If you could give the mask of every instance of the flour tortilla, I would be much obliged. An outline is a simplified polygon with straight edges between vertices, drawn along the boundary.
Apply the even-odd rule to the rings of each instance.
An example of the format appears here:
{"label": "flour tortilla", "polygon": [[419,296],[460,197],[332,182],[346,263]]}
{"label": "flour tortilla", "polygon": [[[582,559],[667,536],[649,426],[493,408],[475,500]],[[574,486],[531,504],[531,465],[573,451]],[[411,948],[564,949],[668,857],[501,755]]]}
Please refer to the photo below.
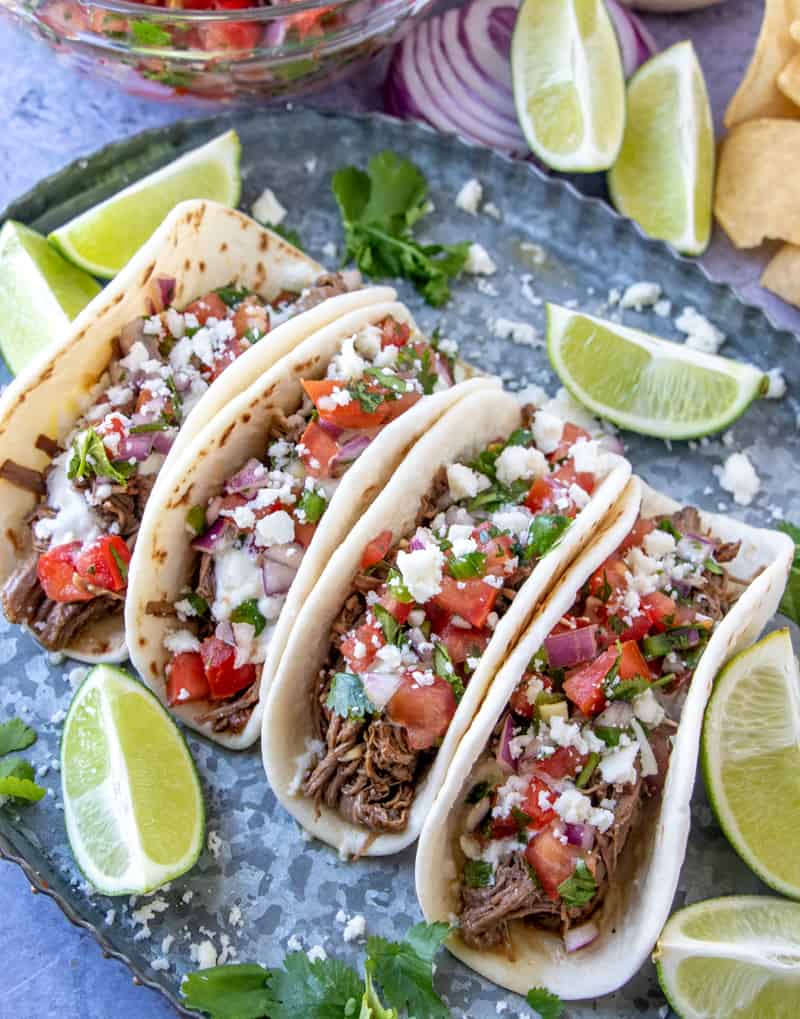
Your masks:
{"label": "flour tortilla", "polygon": [[[0,400],[0,463],[8,459],[37,470],[44,470],[51,461],[34,444],[40,433],[62,441],[91,401],[92,393],[113,357],[113,342],[125,325],[150,311],[150,288],[157,277],[175,278],[174,306],[181,308],[210,290],[233,282],[252,289],[269,301],[284,289],[300,291],[326,269],[241,213],[206,200],[180,203],[116,278],[87,305],[62,336],[57,337],[8,387]],[[341,314],[374,302],[394,299],[395,291],[389,288],[368,288],[332,298],[280,325],[227,368],[189,414],[168,458],[176,460],[187,443],[219,410],[297,344]],[[37,497],[0,478],[0,586],[29,549],[30,534],[23,518],[37,504]],[[112,618],[81,633],[65,654],[84,662],[121,661],[127,656],[121,620]]]}
{"label": "flour tortilla", "polygon": [[[746,525],[723,515],[700,513],[705,527],[722,541],[743,541],[740,553],[728,567],[733,576],[745,579],[760,571],[715,630],[695,672],[681,716],[662,799],[650,803],[626,845],[614,883],[595,919],[602,933],[590,946],[568,955],[560,937],[515,919],[509,924],[515,959],[511,962],[503,949],[480,951],[465,945],[456,932],[447,942],[449,950],[464,963],[497,984],[524,995],[531,986],[542,986],[566,999],[594,998],[610,993],[626,983],[646,961],[669,914],[685,854],[690,825],[690,808],[704,711],[716,674],[731,656],[754,641],[778,607],[793,555],[794,545],[786,535]],[[459,910],[457,875],[461,867],[455,851],[463,817],[462,802],[471,785],[472,771],[525,668],[554,625],[573,604],[577,591],[618,545],[637,518],[640,484],[634,477],[619,507],[619,515],[575,563],[556,587],[498,675],[483,706],[461,746],[421,834],[416,863],[416,883],[419,902],[428,921],[447,920]],[[642,484],[642,514],[648,516],[673,513],[680,504]]]}
{"label": "flour tortilla", "polygon": [[[171,468],[148,503],[130,567],[126,622],[131,660],[146,683],[166,704],[164,670],[171,656],[163,646],[164,637],[172,630],[186,628],[175,619],[156,617],[145,612],[148,601],[176,601],[189,581],[194,561],[185,513],[194,505],[205,505],[212,496],[219,493],[225,480],[249,458],[263,456],[270,423],[276,411],[292,414],[304,399],[300,379],[321,378],[343,341],[367,325],[376,325],[388,316],[415,326],[409,310],[398,302],[377,303],[341,317],[298,346],[205,426]],[[269,656],[262,673],[261,702],[240,734],[216,733],[200,717],[209,710],[207,704],[191,703],[170,708],[186,724],[229,748],[242,749],[252,745],[260,735],[263,702],[294,622],[321,572],[358,518],[364,513],[413,443],[455,402],[474,390],[493,393],[500,383],[488,377],[468,378],[447,390],[422,399],[384,428],[344,475],[321,520],[286,599],[269,646]],[[460,367],[456,375],[474,374],[473,370]]]}
{"label": "flour tortilla", "polygon": [[442,466],[473,457],[492,440],[509,434],[521,424],[521,406],[512,395],[499,391],[477,393],[460,401],[420,440],[371,508],[330,561],[298,619],[266,703],[262,741],[262,750],[267,777],[279,801],[311,834],[339,850],[341,855],[385,855],[398,852],[415,841],[435,796],[444,781],[456,748],[476,713],[495,674],[547,590],[586,543],[620,497],[631,472],[626,460],[615,456],[612,469],[556,547],[541,560],[500,621],[467,688],[436,757],[417,790],[406,831],[394,834],[381,834],[361,853],[369,830],[348,822],[324,804],[318,817],[315,802],[295,792],[304,767],[307,740],[314,738],[310,705],[311,690],[318,671],[328,654],[330,628],[351,590],[365,544],[383,530],[390,529],[395,539],[412,532],[420,503]]}

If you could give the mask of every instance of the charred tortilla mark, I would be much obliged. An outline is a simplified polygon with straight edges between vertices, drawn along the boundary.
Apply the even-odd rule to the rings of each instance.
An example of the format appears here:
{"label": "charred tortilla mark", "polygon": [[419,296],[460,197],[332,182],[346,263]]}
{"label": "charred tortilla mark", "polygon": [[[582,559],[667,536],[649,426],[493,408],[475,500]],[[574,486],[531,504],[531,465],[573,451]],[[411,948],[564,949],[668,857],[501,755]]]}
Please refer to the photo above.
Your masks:
{"label": "charred tortilla mark", "polygon": [[201,273],[204,273],[206,270],[206,265],[205,261],[201,259],[198,263],[198,268]]}
{"label": "charred tortilla mark", "polygon": [[122,301],[125,296],[123,292],[119,292],[121,293],[116,294],[112,300],[112,307],[118,304]]}
{"label": "charred tortilla mark", "polygon": [[148,283],[155,269],[155,262],[153,262],[145,269],[142,275],[139,285],[143,287]]}
{"label": "charred tortilla mark", "polygon": [[184,270],[188,272],[191,268],[192,262],[191,264],[191,260],[187,258],[184,262]]}
{"label": "charred tortilla mark", "polygon": [[248,424],[251,419],[251,413],[247,413],[243,415],[242,420],[243,424]]}
{"label": "charred tortilla mark", "polygon": [[269,237],[266,233],[262,233],[259,245],[260,250],[263,252],[267,251],[269,246]]}
{"label": "charred tortilla mark", "polygon": [[232,422],[226,429],[223,433],[220,439],[218,444],[219,448],[223,448],[227,442],[230,437],[236,426],[236,422]]}
{"label": "charred tortilla mark", "polygon": [[228,246],[227,242],[222,242],[219,249],[220,253],[224,253],[228,250]]}

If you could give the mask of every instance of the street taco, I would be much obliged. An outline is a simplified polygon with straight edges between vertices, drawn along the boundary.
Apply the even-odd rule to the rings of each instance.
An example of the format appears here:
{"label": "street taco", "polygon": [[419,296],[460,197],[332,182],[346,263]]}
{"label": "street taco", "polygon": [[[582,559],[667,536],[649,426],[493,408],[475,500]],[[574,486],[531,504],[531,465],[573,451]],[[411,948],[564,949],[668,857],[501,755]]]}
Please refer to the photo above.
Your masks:
{"label": "street taco", "polygon": [[496,390],[461,400],[420,440],[331,561],[299,617],[268,698],[261,747],[268,779],[279,800],[309,832],[345,854],[380,855],[398,851],[415,840],[458,744],[485,695],[489,683],[544,594],[616,504],[631,472],[628,464],[578,428],[542,411],[521,407],[512,395]]}
{"label": "street taco", "polygon": [[384,287],[347,292],[358,282],[343,275],[327,275],[322,267],[246,216],[210,202],[188,202],[178,206],[114,281],[85,308],[68,330],[7,388],[0,403],[0,582],[4,612],[10,621],[23,624],[46,649],[88,661],[121,660],[126,655],[121,612],[130,555],[144,507],[168,453],[174,458],[189,438],[246,386],[308,335],[343,312],[395,294]]}
{"label": "street taco", "polygon": [[411,445],[454,402],[475,389],[491,393],[499,384],[455,359],[451,343],[424,338],[402,303],[378,303],[341,317],[298,346],[207,425],[173,466],[172,473],[147,506],[131,568],[126,620],[131,658],[145,681],[184,722],[230,747],[251,745],[260,735],[261,704],[293,623],[328,559],[382,488]]}
{"label": "street taco", "polygon": [[621,987],[645,962],[669,913],[685,853],[703,713],[716,673],[731,655],[754,640],[778,606],[794,551],[787,536],[680,505],[643,485],[641,508],[634,478],[623,516],[585,551],[559,583],[502,668],[460,749],[421,836],[416,864],[417,892],[428,920],[450,920],[457,926],[448,946],[457,957],[492,981],[519,993],[541,985],[565,998],[595,998]]}

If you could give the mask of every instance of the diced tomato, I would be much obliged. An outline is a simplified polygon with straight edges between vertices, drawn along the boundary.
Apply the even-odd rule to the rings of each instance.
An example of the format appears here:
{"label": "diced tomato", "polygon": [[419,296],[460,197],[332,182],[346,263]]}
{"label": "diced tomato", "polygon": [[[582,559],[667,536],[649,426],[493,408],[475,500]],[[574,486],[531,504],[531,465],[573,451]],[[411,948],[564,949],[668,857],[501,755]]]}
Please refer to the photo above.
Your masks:
{"label": "diced tomato", "polygon": [[580,769],[586,764],[587,755],[581,753],[574,747],[558,747],[551,756],[537,763],[536,770],[546,774],[555,779],[575,776]]}
{"label": "diced tomato", "polygon": [[589,590],[590,594],[606,602],[614,598],[627,589],[628,583],[626,577],[628,571],[623,559],[615,553],[606,560],[595,572],[589,580]]}
{"label": "diced tomato", "polygon": [[522,681],[512,694],[510,700],[510,705],[513,712],[518,716],[529,719],[533,717],[535,710],[535,705],[531,704],[527,696],[527,687],[530,677],[527,673]]}
{"label": "diced tomato", "polygon": [[[354,672],[359,673],[368,671],[375,659],[377,653],[386,643],[382,628],[376,620],[371,617],[368,621],[346,635],[340,643],[340,650]],[[357,651],[363,652],[360,656]]]}
{"label": "diced tomato", "polygon": [[380,323],[380,328],[382,333],[381,342],[382,349],[390,346],[403,347],[408,341],[411,334],[411,327],[406,323],[400,323],[390,317],[388,317]]}
{"label": "diced tomato", "polygon": [[[558,793],[554,792],[548,784],[541,779],[533,776],[530,781],[521,809],[531,818],[530,827],[540,830],[557,817],[554,807],[544,805],[544,795],[548,802],[552,805],[558,797]],[[542,795],[542,802],[539,801]]]}
{"label": "diced tomato", "polygon": [[389,719],[406,729],[408,742],[412,749],[421,750],[431,748],[446,733],[457,707],[455,696],[449,682],[437,676],[432,685],[418,685],[410,674],[405,673],[400,685],[388,703],[386,709]]}
{"label": "diced tomato", "polygon": [[89,26],[92,31],[101,34],[106,34],[119,33],[124,34],[129,31],[129,23],[128,19],[122,18],[100,8],[89,8]]}
{"label": "diced tomato", "polygon": [[72,542],[53,547],[40,555],[37,565],[37,577],[48,599],[56,602],[65,603],[91,600],[94,596],[82,587],[75,584],[75,562],[82,546],[82,542]]}
{"label": "diced tomato", "polygon": [[528,861],[534,869],[543,889],[550,899],[557,902],[560,898],[558,887],[574,873],[577,863],[584,855],[580,848],[569,844],[565,844],[557,837],[552,828],[548,828],[537,835],[528,845],[526,855]]}
{"label": "diced tomato", "polygon": [[212,699],[221,699],[229,697],[252,684],[256,678],[256,667],[251,664],[235,667],[236,649],[231,645],[215,637],[210,637],[203,641],[200,652]]}
{"label": "diced tomato", "polygon": [[184,314],[191,314],[195,316],[200,325],[204,325],[210,317],[219,320],[227,318],[227,307],[218,294],[211,292],[192,302],[184,309]]}
{"label": "diced tomato", "polygon": [[362,554],[361,565],[362,569],[368,569],[380,562],[385,557],[392,545],[393,536],[391,530],[385,530],[381,532],[366,545]]}
{"label": "diced tomato", "polygon": [[497,599],[499,591],[479,578],[471,578],[461,581],[448,576],[442,576],[442,590],[432,599],[435,604],[452,614],[460,616],[479,630],[484,627]]}
{"label": "diced tomato", "polygon": [[306,428],[300,440],[303,450],[300,458],[310,476],[320,478],[330,477],[331,462],[339,451],[339,445],[330,433],[323,428],[317,420],[312,420]]}
{"label": "diced tomato", "polygon": [[624,555],[629,550],[633,547],[638,547],[642,545],[645,537],[655,529],[655,523],[651,518],[639,517],[631,530],[617,549],[618,554]]}
{"label": "diced tomato", "polygon": [[384,424],[389,423],[399,417],[412,406],[421,399],[421,394],[417,392],[407,393],[396,400],[390,400],[385,403],[386,412],[383,421]]}
{"label": "diced tomato", "polygon": [[464,663],[469,657],[479,657],[485,649],[491,637],[491,632],[485,629],[466,629],[449,622],[437,636],[445,646],[454,664]]}
{"label": "diced tomato", "polygon": [[269,320],[267,312],[264,306],[250,299],[245,299],[239,306],[234,314],[233,323],[237,337],[242,339],[254,330],[260,339],[269,331]]}
{"label": "diced tomato", "polygon": [[566,458],[572,445],[580,438],[590,439],[589,433],[571,422],[567,422],[564,426],[561,438],[557,447],[548,457],[553,464]]}
{"label": "diced tomato", "polygon": [[430,622],[432,632],[438,635],[442,633],[452,618],[452,614],[445,609],[437,605],[433,600],[425,604],[425,613],[427,618]]}
{"label": "diced tomato", "polygon": [[503,839],[515,836],[519,833],[519,826],[516,819],[511,815],[503,817],[493,817],[491,820],[491,839]]}
{"label": "diced tomato", "polygon": [[[104,439],[104,445],[109,458],[113,461],[118,455],[119,443],[127,437],[128,431],[125,421],[120,414],[114,413],[107,415],[99,425],[97,429],[98,434]],[[105,438],[111,438],[110,442],[106,443]],[[137,411],[140,404],[137,400]],[[141,391],[149,393],[148,389]]]}
{"label": "diced tomato", "polygon": [[206,676],[202,657],[199,652],[183,652],[176,655],[168,665],[166,670],[167,680],[167,699],[170,706],[208,698],[210,693],[209,685]]}
{"label": "diced tomato", "polygon": [[557,510],[556,502],[563,499],[565,494],[561,486],[553,482],[549,476],[543,476],[535,479],[526,497],[525,502],[526,507],[534,513],[553,512]]}
{"label": "diced tomato", "polygon": [[321,35],[323,31],[321,22],[329,12],[334,10],[335,6],[328,6],[287,16],[285,20],[287,29],[295,31],[301,40],[316,35]]}
{"label": "diced tomato", "polygon": [[[241,50],[254,48],[259,42],[263,33],[263,27],[258,22],[234,21],[232,22],[211,22],[201,27],[201,35],[205,49]],[[218,10],[242,10],[252,6],[251,0],[215,0],[214,8]]]}
{"label": "diced tomato", "polygon": [[607,644],[613,643],[618,639],[622,642],[634,641],[635,642],[640,640],[649,633],[652,625],[649,618],[645,613],[632,617],[631,625],[627,627],[618,635],[609,632]]}
{"label": "diced tomato", "polygon": [[564,693],[579,709],[584,715],[591,716],[599,713],[606,706],[606,699],[603,690],[603,682],[617,659],[617,651],[615,647],[611,647],[590,663],[578,667],[570,672],[563,685]]}
{"label": "diced tomato", "polygon": [[236,335],[215,358],[214,362],[207,376],[209,381],[214,381],[248,348]]}
{"label": "diced tomato", "polygon": [[478,543],[479,550],[486,555],[486,573],[502,577],[506,572],[506,566],[513,557],[512,540],[509,535],[503,534],[485,541],[481,540],[481,534],[486,535],[486,531],[476,527],[472,534],[473,539]]}
{"label": "diced tomato", "polygon": [[551,476],[554,482],[561,484],[568,491],[571,485],[575,484],[584,490],[587,494],[591,494],[595,486],[595,478],[593,474],[589,472],[579,472],[575,470],[574,462],[569,460],[558,468]]}
{"label": "diced tomato", "polygon": [[307,523],[301,524],[295,518],[295,538],[304,548],[308,548],[310,544],[317,527],[317,523]]}
{"label": "diced tomato", "polygon": [[640,600],[640,609],[648,618],[653,628],[659,632],[663,632],[678,622],[677,615],[678,607],[673,599],[661,592],[654,592],[644,596]]}
{"label": "diced tomato", "polygon": [[406,602],[396,599],[388,590],[384,590],[380,598],[380,603],[396,621],[402,624],[406,622],[415,606],[415,602]]}
{"label": "diced tomato", "polygon": [[343,382],[339,380],[327,379],[323,380],[303,380],[302,385],[318,411],[321,419],[345,429],[364,429],[376,427],[382,423],[387,413],[388,402],[380,403],[373,412],[364,411],[358,400],[353,399],[343,406],[336,405],[332,409],[320,407],[320,401],[331,394],[334,390],[343,388]]}
{"label": "diced tomato", "polygon": [[124,590],[127,584],[127,569],[132,555],[124,540],[118,535],[102,536],[81,550],[75,561],[75,570],[79,576],[94,586],[110,591],[117,592]]}
{"label": "diced tomato", "polygon": [[622,680],[634,679],[638,676],[651,679],[650,670],[636,642],[631,639],[621,644],[621,655],[619,669],[619,675]]}

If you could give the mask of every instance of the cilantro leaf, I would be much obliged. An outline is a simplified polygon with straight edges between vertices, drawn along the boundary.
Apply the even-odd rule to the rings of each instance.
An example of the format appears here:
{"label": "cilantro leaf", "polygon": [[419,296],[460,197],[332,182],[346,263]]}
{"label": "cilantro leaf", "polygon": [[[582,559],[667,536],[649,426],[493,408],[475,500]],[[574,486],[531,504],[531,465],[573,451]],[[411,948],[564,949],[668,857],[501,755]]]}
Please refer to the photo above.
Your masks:
{"label": "cilantro leaf", "polygon": [[112,464],[108,457],[102,439],[93,428],[87,428],[73,440],[73,454],[69,462],[68,475],[69,480],[82,479],[90,476],[105,477],[123,486],[137,467],[124,461]]}
{"label": "cilantro leaf", "polygon": [[214,292],[223,302],[228,308],[238,304],[252,293],[246,288],[238,288],[232,283],[218,288]]}
{"label": "cilantro leaf", "polygon": [[564,1004],[559,996],[543,988],[533,988],[528,991],[526,999],[531,1008],[538,1013],[541,1019],[560,1019],[564,1010]]}
{"label": "cilantro leaf", "polygon": [[162,47],[171,45],[172,39],[169,33],[162,27],[154,23],[142,20],[131,20],[130,27],[133,36],[136,43],[142,46]]}
{"label": "cilantro leaf", "polygon": [[194,534],[199,535],[206,529],[206,512],[204,507],[196,505],[189,509],[186,515],[186,522],[188,527]]}
{"label": "cilantro leaf", "polygon": [[255,636],[259,636],[266,627],[266,620],[258,606],[258,600],[254,598],[250,598],[243,602],[231,613],[230,617],[231,623],[248,623],[254,627]]}
{"label": "cilantro leaf", "polygon": [[426,200],[427,180],[414,164],[390,151],[384,151],[371,158],[366,172],[350,165],[336,172],[332,179],[332,189],[341,214],[345,235],[345,257],[353,259],[364,274],[373,277],[403,277],[409,279],[430,304],[437,306],[446,302],[450,297],[449,280],[460,275],[467,261],[469,242],[453,245],[423,244],[413,235],[413,225],[429,211]]}
{"label": "cilantro leaf", "polygon": [[0,756],[26,749],[36,741],[37,735],[35,731],[18,718],[14,718],[0,724]]}
{"label": "cilantro leaf", "polygon": [[390,1005],[399,1010],[406,1008],[409,1014],[417,1019],[449,1019],[450,1011],[436,992],[433,985],[433,960],[443,941],[451,931],[447,923],[420,923],[411,928],[402,942],[393,942],[374,936],[368,938],[366,971],[379,982]]}
{"label": "cilantro leaf", "polygon": [[439,641],[435,641],[433,660],[433,670],[436,675],[446,680],[450,684],[457,703],[463,697],[465,690],[464,683],[456,671],[449,652],[445,645]]}
{"label": "cilantro leaf", "polygon": [[795,543],[795,555],[783,596],[778,611],[796,623],[800,623],[800,527],[787,522],[783,522],[778,525],[779,529],[788,535]]}
{"label": "cilantro leaf", "polygon": [[451,558],[447,564],[450,575],[457,580],[463,580],[483,576],[486,568],[486,554],[479,551],[473,551],[460,556]]}
{"label": "cilantro leaf", "polygon": [[589,902],[596,895],[597,887],[595,881],[584,860],[579,859],[572,875],[559,885],[557,890],[563,901],[569,907],[580,907]]}
{"label": "cilantro leaf", "polygon": [[387,644],[399,644],[398,638],[402,632],[402,626],[387,609],[377,602],[372,608],[372,612],[381,627]]}
{"label": "cilantro leaf", "polygon": [[373,378],[382,386],[395,393],[404,394],[408,391],[406,385],[406,379],[400,377],[392,372],[376,367],[364,369],[364,375]]}
{"label": "cilantro leaf", "polygon": [[571,519],[565,516],[556,514],[539,514],[531,522],[528,534],[528,542],[524,550],[524,558],[528,561],[532,558],[540,558],[553,548],[570,525]]}
{"label": "cilantro leaf", "polygon": [[295,952],[288,955],[284,962],[284,968],[271,971],[270,996],[265,1013],[272,1019],[341,1019],[346,1015],[356,1015],[359,1003],[364,993],[364,983],[352,969],[335,959],[319,959],[311,962],[304,952]]}
{"label": "cilantro leaf", "polygon": [[360,676],[344,672],[339,672],[333,675],[330,689],[325,704],[335,713],[344,718],[355,719],[364,719],[367,714],[372,713],[373,707],[367,696]]}
{"label": "cilantro leaf", "polygon": [[370,414],[374,412],[386,399],[384,394],[369,390],[364,382],[360,381],[349,384],[346,390],[354,400],[358,401],[361,408],[365,413]]}
{"label": "cilantro leaf", "polygon": [[17,757],[8,757],[0,763],[0,796],[6,796],[31,802],[38,802],[45,794],[45,789],[34,782],[34,768],[26,761]]}
{"label": "cilantro leaf", "polygon": [[181,986],[181,992],[188,1007],[205,1012],[213,1019],[260,1019],[265,1015],[272,1002],[268,986],[270,972],[261,966],[252,964],[229,964],[188,973]]}
{"label": "cilantro leaf", "polygon": [[463,878],[464,884],[468,887],[475,888],[486,887],[491,884],[494,869],[490,861],[469,859],[464,863],[463,874]]}

